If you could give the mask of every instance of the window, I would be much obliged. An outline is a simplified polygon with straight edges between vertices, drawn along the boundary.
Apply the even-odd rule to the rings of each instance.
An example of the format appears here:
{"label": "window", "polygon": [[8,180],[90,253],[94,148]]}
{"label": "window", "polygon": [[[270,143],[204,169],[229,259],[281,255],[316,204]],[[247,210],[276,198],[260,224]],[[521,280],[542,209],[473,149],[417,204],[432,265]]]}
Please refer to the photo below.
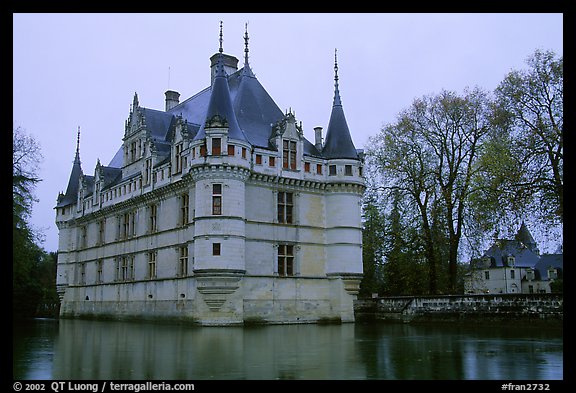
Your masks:
{"label": "window", "polygon": [[294,276],[294,252],[293,254],[294,246],[292,245],[280,244],[278,247],[278,272],[279,276]]}
{"label": "window", "polygon": [[317,164],[316,169],[317,174],[321,175],[323,173],[322,168],[322,164]]}
{"label": "window", "polygon": [[486,280],[489,280],[490,278],[490,273],[489,271],[485,271],[484,274]]}
{"label": "window", "polygon": [[288,169],[296,170],[296,156],[297,158],[296,149],[296,142],[292,141],[284,140],[283,143],[283,168]]}
{"label": "window", "polygon": [[262,165],[262,155],[260,154],[256,154],[255,159],[257,165]]}
{"label": "window", "polygon": [[180,225],[184,225],[188,224],[189,208],[189,196],[186,192],[186,194],[182,194],[180,197]]}
{"label": "window", "polygon": [[331,176],[335,176],[336,174],[336,165],[329,165],[329,175]]}
{"label": "window", "polygon": [[148,253],[148,264],[147,277],[148,279],[152,279],[156,278],[157,274],[157,270],[156,257],[157,256],[156,251],[153,251]]}
{"label": "window", "polygon": [[183,143],[180,143],[175,146],[175,163],[174,167],[175,167],[174,173],[180,173],[182,170],[182,159]]}
{"label": "window", "polygon": [[345,165],[345,175],[347,176],[351,176],[353,175],[352,170],[352,165]]}
{"label": "window", "polygon": [[212,138],[212,155],[221,155],[221,138]]}
{"label": "window", "polygon": [[220,184],[213,184],[212,191],[212,215],[221,215],[222,213],[222,185]]}
{"label": "window", "polygon": [[269,166],[271,167],[275,167],[276,163],[275,165],[275,157],[269,157]]}
{"label": "window", "polygon": [[152,203],[149,207],[149,225],[148,230],[149,228],[149,233],[153,233],[157,231],[157,205]]}
{"label": "window", "polygon": [[207,151],[206,146],[204,143],[202,146],[201,144],[200,151],[200,156],[202,157],[206,157],[207,155]]}
{"label": "window", "polygon": [[187,276],[188,272],[188,247],[186,246],[181,246],[179,252],[179,259],[177,275],[180,277],[184,277]]}
{"label": "window", "polygon": [[96,283],[102,283],[103,281],[103,262],[102,260],[98,260],[97,263],[97,270],[96,279]]}
{"label": "window", "polygon": [[135,234],[135,216],[136,216],[135,212],[126,212],[122,217],[122,227],[121,238],[127,239],[126,238],[136,235]]}
{"label": "window", "polygon": [[152,181],[152,158],[150,158],[145,161],[145,168],[144,185],[149,185]]}
{"label": "window", "polygon": [[213,243],[212,246],[212,255],[215,256],[220,256],[221,254],[221,244],[219,243]]}
{"label": "window", "polygon": [[304,164],[304,168],[305,172],[309,173],[310,171],[310,164],[309,162],[305,162]]}
{"label": "window", "polygon": [[532,294],[534,293],[534,287],[533,285],[529,285],[528,288],[529,293]]}
{"label": "window", "polygon": [[285,192],[278,192],[278,223],[284,223],[291,224],[293,221],[293,193]]}
{"label": "window", "polygon": [[244,159],[246,159],[246,153],[247,151],[245,147],[242,147],[241,157]]}
{"label": "window", "polygon": [[82,226],[80,230],[81,230],[80,239],[80,247],[82,248],[86,248],[87,246],[87,226]]}
{"label": "window", "polygon": [[557,270],[553,268],[550,268],[548,271],[548,278],[551,280],[557,279],[558,277]]}
{"label": "window", "polygon": [[137,159],[137,155],[136,150],[137,142],[135,141],[130,144],[130,162],[132,162],[136,160]]}
{"label": "window", "polygon": [[527,269],[526,276],[527,280],[534,280],[535,278],[535,271],[531,269],[529,269],[528,271]]}
{"label": "window", "polygon": [[515,279],[515,270],[511,269],[513,270],[510,270],[510,277],[511,279]]}
{"label": "window", "polygon": [[228,156],[234,156],[235,154],[235,147],[234,145],[228,144],[227,147],[227,152]]}
{"label": "window", "polygon": [[98,222],[98,244],[101,245],[105,243],[105,225],[106,221],[107,220],[103,219]]}

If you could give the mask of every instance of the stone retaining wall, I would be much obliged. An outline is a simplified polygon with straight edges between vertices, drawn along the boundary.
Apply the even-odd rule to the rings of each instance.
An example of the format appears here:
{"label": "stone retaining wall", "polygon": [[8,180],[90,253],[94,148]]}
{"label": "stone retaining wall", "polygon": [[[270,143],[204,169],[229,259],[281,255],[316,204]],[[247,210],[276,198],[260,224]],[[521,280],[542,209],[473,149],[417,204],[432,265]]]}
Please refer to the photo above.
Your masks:
{"label": "stone retaining wall", "polygon": [[452,322],[472,322],[477,323],[508,322],[513,323],[518,320],[544,322],[548,324],[562,324],[563,318],[563,294],[509,294],[483,295],[460,295],[407,297],[383,297],[371,299],[358,299],[354,305],[356,321],[376,320],[381,321],[421,322],[435,321]]}

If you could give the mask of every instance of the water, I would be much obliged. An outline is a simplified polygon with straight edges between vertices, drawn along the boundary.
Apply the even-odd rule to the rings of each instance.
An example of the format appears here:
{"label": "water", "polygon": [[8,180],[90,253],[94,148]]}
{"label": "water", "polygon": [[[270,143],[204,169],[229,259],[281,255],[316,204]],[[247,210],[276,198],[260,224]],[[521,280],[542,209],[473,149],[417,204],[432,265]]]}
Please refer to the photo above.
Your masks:
{"label": "water", "polygon": [[129,322],[38,319],[22,325],[14,325],[13,344],[13,379],[46,379],[69,380],[96,379],[181,380],[232,379],[266,380],[279,379],[394,379],[445,380],[449,379],[552,380],[563,378],[563,341],[561,329],[506,327],[466,327],[439,325],[374,324],[312,325],[296,325],[249,327],[199,327]]}

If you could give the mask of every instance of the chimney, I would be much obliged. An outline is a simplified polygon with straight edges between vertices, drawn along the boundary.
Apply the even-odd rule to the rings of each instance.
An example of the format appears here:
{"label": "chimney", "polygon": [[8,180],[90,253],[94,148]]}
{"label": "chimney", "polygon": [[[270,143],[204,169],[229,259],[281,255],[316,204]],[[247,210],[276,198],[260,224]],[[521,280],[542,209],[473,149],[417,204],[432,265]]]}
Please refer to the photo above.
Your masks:
{"label": "chimney", "polygon": [[[223,58],[224,66],[224,71],[228,76],[237,71],[238,67],[238,59],[232,55],[222,54]],[[210,58],[211,64],[211,84],[213,83],[216,69],[215,65],[216,66],[220,53],[216,53]]]}
{"label": "chimney", "polygon": [[165,103],[165,111],[168,111],[173,108],[179,104],[179,98],[180,94],[178,92],[170,90],[165,91],[165,98],[166,96]]}
{"label": "chimney", "polygon": [[322,127],[319,126],[314,128],[315,134],[315,146],[317,150],[322,151],[323,146],[322,133]]}

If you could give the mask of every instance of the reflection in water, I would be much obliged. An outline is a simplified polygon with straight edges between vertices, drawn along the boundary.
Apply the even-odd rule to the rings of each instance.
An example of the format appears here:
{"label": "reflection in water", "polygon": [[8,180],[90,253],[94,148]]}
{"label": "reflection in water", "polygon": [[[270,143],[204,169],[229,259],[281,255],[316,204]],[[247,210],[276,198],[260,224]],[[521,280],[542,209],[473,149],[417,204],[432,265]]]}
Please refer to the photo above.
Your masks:
{"label": "reflection in water", "polygon": [[561,330],[457,327],[448,326],[391,324],[295,325],[251,327],[197,327],[140,323],[69,320],[39,320],[25,329],[15,327],[14,344],[14,379],[86,379],[189,380],[212,379],[522,379],[563,379],[563,346]]}

